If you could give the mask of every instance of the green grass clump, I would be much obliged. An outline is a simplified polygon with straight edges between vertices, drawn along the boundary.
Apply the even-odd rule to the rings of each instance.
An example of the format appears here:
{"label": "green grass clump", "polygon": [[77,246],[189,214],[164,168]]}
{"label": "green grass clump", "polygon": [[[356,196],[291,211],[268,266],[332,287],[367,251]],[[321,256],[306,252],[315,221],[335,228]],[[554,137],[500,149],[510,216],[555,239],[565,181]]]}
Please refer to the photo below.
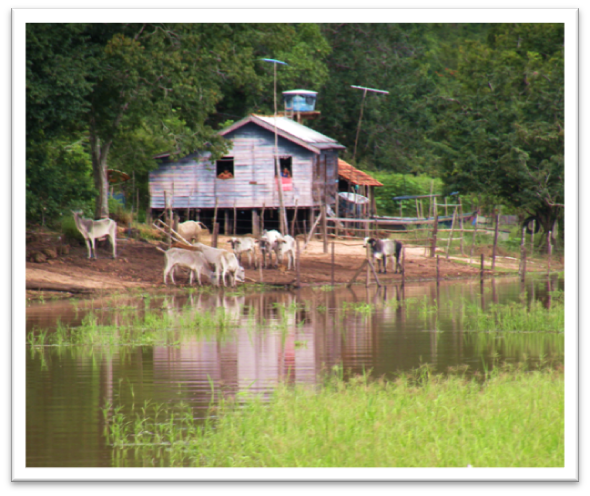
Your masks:
{"label": "green grass clump", "polygon": [[564,465],[564,372],[550,369],[532,371],[503,367],[487,373],[484,381],[475,377],[468,379],[464,374],[432,375],[424,368],[413,374],[404,375],[392,382],[382,381],[370,382],[366,375],[347,382],[336,376],[318,391],[303,387],[279,387],[268,402],[253,397],[242,404],[223,402],[209,413],[216,419],[198,422],[189,406],[180,411],[161,407],[152,415],[145,411],[135,419],[127,418],[118,410],[105,413],[107,441],[113,445],[115,465],[222,467],[465,467],[469,464],[475,467],[560,467]]}
{"label": "green grass clump", "polygon": [[471,331],[483,331],[487,332],[495,331],[530,332],[556,332],[563,333],[565,326],[563,301],[558,301],[549,309],[544,308],[541,302],[535,301],[528,306],[516,302],[499,305],[492,305],[486,312],[474,303],[466,306],[463,322],[463,329]]}
{"label": "green grass clump", "polygon": [[146,311],[142,316],[135,312],[119,312],[116,323],[100,323],[95,312],[86,315],[79,326],[70,326],[59,323],[53,333],[42,330],[33,330],[27,334],[27,342],[31,347],[48,346],[124,346],[175,346],[190,336],[197,336],[207,338],[213,336],[222,337],[229,331],[235,329],[237,323],[222,307],[213,310],[195,309],[188,306],[173,314],[156,311]]}

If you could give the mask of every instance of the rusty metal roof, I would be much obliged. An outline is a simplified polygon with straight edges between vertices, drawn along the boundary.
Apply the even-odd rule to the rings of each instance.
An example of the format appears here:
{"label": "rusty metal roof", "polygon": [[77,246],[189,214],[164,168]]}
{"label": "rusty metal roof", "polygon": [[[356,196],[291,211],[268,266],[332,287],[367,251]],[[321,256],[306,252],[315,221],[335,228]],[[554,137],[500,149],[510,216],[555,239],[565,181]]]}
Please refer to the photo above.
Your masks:
{"label": "rusty metal roof", "polygon": [[338,159],[338,173],[341,178],[352,183],[356,185],[371,186],[382,186],[384,185],[366,173],[357,169],[350,164],[341,159]]}

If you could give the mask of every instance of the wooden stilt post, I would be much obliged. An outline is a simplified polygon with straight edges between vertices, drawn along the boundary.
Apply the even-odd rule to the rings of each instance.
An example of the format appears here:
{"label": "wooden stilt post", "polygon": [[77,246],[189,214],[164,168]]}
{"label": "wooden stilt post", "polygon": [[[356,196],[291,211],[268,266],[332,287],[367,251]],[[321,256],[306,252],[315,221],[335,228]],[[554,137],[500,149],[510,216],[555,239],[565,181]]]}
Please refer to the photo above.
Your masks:
{"label": "wooden stilt post", "polygon": [[293,217],[291,224],[291,236],[295,237],[295,227],[297,215],[298,205],[298,199],[296,199],[295,202],[295,207]]}
{"label": "wooden stilt post", "polygon": [[218,197],[216,197],[215,200],[215,204],[213,220],[213,229],[215,229],[215,225],[217,224],[217,219],[218,201]]}
{"label": "wooden stilt post", "polygon": [[252,235],[256,238],[260,237],[259,236],[259,221],[258,214],[256,209],[252,209],[251,214],[252,218],[251,221],[251,228]]}
{"label": "wooden stilt post", "polygon": [[236,202],[234,199],[233,216],[233,227],[232,234],[235,236],[237,233],[237,215]]}
{"label": "wooden stilt post", "polygon": [[262,209],[260,217],[260,233],[261,235],[264,231],[264,223],[265,207],[265,203],[263,203]]}
{"label": "wooden stilt post", "polygon": [[259,277],[260,283],[263,283],[263,256],[261,251],[258,255],[259,257],[259,265],[258,263],[259,269]]}
{"label": "wooden stilt post", "polygon": [[213,232],[211,246],[216,248],[217,247],[217,243],[219,230],[219,223],[215,223],[213,227]]}

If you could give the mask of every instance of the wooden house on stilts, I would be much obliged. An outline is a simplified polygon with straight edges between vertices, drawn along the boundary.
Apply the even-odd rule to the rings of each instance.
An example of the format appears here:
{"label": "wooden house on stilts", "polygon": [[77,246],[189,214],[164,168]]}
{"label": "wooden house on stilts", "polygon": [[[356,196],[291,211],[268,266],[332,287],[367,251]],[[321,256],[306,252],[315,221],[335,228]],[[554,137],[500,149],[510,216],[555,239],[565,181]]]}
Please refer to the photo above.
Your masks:
{"label": "wooden house on stilts", "polygon": [[[150,173],[150,191],[152,215],[158,215],[167,207],[178,213],[181,220],[201,220],[212,230],[214,214],[220,224],[220,233],[234,233],[258,235],[261,229],[279,229],[280,185],[288,224],[295,227],[296,234],[309,230],[322,204],[335,206],[338,189],[338,152],[346,148],[334,140],[286,116],[264,116],[252,114],[219,132],[230,141],[230,150],[227,155],[216,161],[211,161],[209,152],[197,152],[177,161],[171,161],[166,153],[158,157],[161,162],[159,168]],[[277,151],[281,174],[277,177],[275,166],[275,131],[277,140]]]}

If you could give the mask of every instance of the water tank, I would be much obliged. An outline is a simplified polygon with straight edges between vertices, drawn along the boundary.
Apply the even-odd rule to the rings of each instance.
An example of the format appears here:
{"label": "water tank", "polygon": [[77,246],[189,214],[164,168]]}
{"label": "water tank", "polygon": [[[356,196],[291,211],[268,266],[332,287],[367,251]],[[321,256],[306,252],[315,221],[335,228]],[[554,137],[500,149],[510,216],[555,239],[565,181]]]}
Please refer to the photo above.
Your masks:
{"label": "water tank", "polygon": [[285,91],[282,93],[284,99],[285,111],[292,112],[301,112],[314,111],[317,97],[317,92],[308,90],[298,89],[296,90]]}

